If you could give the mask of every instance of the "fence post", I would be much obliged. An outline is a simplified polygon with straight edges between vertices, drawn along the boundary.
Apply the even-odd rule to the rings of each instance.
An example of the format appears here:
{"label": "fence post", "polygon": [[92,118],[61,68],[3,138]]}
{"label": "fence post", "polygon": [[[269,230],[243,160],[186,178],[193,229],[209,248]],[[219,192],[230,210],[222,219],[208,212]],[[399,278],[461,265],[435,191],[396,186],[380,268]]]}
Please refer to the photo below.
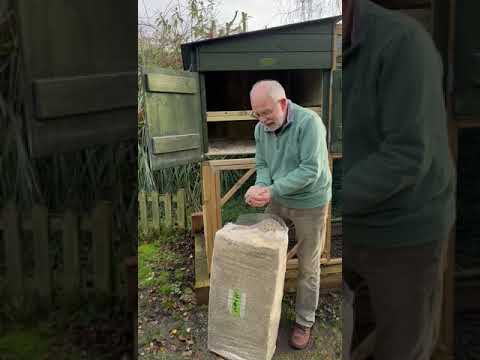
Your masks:
{"label": "fence post", "polygon": [[65,301],[69,303],[69,299],[74,299],[80,294],[80,284],[79,277],[80,279],[79,250],[79,229],[80,227],[79,218],[72,210],[66,210],[63,220],[63,232],[62,236],[64,272],[63,277],[63,287],[66,297]]}
{"label": "fence post", "polygon": [[180,188],[177,192],[176,197],[176,207],[177,215],[176,213],[177,221],[177,226],[182,229],[185,229],[185,214],[186,216],[185,207],[185,190]]}
{"label": "fence post", "polygon": [[153,192],[149,195],[151,195],[152,207],[152,211],[153,227],[156,231],[160,229],[160,221],[159,202],[159,196],[158,192]]}
{"label": "fence post", "polygon": [[112,233],[112,207],[110,202],[103,201],[98,203],[93,212],[92,225],[92,234],[94,258],[94,270],[95,288],[98,294],[102,294],[107,295],[111,294],[111,255]]}
{"label": "fence post", "polygon": [[165,213],[164,224],[166,227],[170,227],[172,224],[172,197],[170,193],[167,193],[163,195],[164,201],[164,207]]}
{"label": "fence post", "polygon": [[8,205],[4,210],[3,216],[5,225],[4,230],[4,235],[6,247],[6,254],[8,254],[6,258],[6,275],[8,292],[13,298],[23,295],[23,284],[24,280],[23,275],[21,240],[19,230],[19,217],[17,209],[12,205]]}
{"label": "fence post", "polygon": [[145,232],[147,231],[148,224],[147,209],[146,197],[146,193],[142,191],[143,192],[139,192],[138,196],[139,206],[139,208],[140,228]]}
{"label": "fence post", "polygon": [[32,231],[34,243],[35,262],[34,267],[35,286],[43,306],[48,309],[52,306],[52,291],[51,270],[49,258],[49,225],[48,210],[45,206],[35,205],[32,210]]}

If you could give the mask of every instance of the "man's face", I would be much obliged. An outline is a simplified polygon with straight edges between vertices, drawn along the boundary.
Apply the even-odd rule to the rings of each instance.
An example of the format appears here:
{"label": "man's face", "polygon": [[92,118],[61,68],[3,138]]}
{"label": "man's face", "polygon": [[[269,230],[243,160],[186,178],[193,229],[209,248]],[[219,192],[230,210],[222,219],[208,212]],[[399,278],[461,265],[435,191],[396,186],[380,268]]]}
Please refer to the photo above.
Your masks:
{"label": "man's face", "polygon": [[281,99],[277,101],[272,100],[269,96],[262,96],[256,95],[251,98],[252,113],[254,117],[258,119],[262,124],[272,131],[279,129],[282,125],[285,119],[287,103],[287,99]]}

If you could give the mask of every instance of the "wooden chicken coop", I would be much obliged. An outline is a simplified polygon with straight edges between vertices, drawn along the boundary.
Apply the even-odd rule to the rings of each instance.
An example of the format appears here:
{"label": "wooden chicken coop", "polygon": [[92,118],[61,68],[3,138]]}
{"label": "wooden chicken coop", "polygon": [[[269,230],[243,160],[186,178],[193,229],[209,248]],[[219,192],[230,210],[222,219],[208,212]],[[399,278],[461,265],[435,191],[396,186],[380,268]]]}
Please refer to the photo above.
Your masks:
{"label": "wooden chicken coop", "polygon": [[[443,59],[445,73],[444,80],[445,96],[448,114],[449,146],[457,167],[457,221],[450,238],[445,272],[444,295],[441,332],[433,360],[478,358],[480,353],[480,326],[478,326],[478,314],[480,314],[480,254],[478,222],[480,211],[478,204],[480,193],[480,177],[478,173],[478,159],[480,153],[480,34],[478,23],[478,16],[480,5],[479,1],[447,0],[374,0],[375,3],[390,9],[403,12],[419,21],[432,36]],[[372,344],[366,330],[373,321],[373,317],[366,299],[369,295],[365,293],[358,300],[355,313],[358,333],[353,359],[367,359],[372,350]]]}
{"label": "wooden chicken coop", "polygon": [[[183,72],[175,72],[152,68],[145,68],[146,113],[148,134],[150,138],[150,160],[154,169],[201,161],[202,167],[203,205],[202,214],[193,214],[193,229],[199,232],[196,243],[196,287],[198,291],[208,289],[208,277],[213,251],[215,233],[222,227],[222,208],[255,172],[255,152],[254,129],[257,121],[251,114],[249,91],[255,82],[262,79],[275,79],[282,84],[289,99],[318,113],[327,127],[331,167],[341,155],[341,31],[340,16],[322,19],[194,42],[182,45]],[[323,268],[321,286],[330,288],[341,286],[341,258],[331,258],[331,216],[329,216],[326,244],[321,262]],[[223,193],[220,184],[221,172],[232,170],[246,170],[244,174],[232,188]],[[290,251],[287,274],[287,288],[294,289],[297,267],[294,248]]]}

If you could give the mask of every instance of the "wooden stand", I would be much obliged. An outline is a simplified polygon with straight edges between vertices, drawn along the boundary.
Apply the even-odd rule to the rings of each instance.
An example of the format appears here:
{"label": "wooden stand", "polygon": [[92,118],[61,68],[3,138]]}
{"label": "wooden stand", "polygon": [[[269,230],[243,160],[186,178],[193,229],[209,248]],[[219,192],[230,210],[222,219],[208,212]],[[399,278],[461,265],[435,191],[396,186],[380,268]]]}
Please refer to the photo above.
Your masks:
{"label": "wooden stand", "polygon": [[[195,288],[198,303],[208,303],[208,296],[209,276],[213,251],[215,234],[222,226],[221,208],[255,172],[255,159],[251,158],[244,159],[214,160],[202,162],[203,212],[192,214],[192,228],[195,240]],[[321,261],[322,271],[321,290],[340,288],[342,277],[342,258],[331,258],[331,211],[330,205],[326,223],[326,233],[325,246]],[[296,280],[298,272],[298,259],[294,258],[296,251],[295,246],[287,256],[288,260],[287,267],[285,291],[294,291],[296,287]],[[226,170],[243,170],[248,170],[222,197],[220,185],[220,172]]]}

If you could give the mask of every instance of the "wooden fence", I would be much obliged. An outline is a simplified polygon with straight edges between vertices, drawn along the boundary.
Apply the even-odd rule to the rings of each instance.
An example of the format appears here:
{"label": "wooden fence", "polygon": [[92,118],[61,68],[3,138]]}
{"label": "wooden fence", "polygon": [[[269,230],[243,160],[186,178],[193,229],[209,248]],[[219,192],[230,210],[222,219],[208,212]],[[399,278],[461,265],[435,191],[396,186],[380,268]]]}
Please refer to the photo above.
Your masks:
{"label": "wooden fence", "polygon": [[44,206],[36,206],[27,213],[21,213],[15,206],[8,206],[0,212],[0,281],[0,290],[3,295],[9,297],[31,297],[34,293],[43,305],[49,306],[60,301],[69,301],[83,294],[111,294],[113,290],[112,265],[112,207],[110,202],[99,202],[90,213],[80,215],[72,211],[67,211],[63,214],[51,213]]}
{"label": "wooden fence", "polygon": [[142,231],[147,231],[151,229],[159,230],[161,224],[166,227],[177,227],[183,229],[186,227],[186,210],[185,206],[186,200],[184,189],[179,189],[176,194],[172,194],[168,193],[164,194],[160,194],[157,192],[139,192],[138,196],[139,208],[139,226]]}

